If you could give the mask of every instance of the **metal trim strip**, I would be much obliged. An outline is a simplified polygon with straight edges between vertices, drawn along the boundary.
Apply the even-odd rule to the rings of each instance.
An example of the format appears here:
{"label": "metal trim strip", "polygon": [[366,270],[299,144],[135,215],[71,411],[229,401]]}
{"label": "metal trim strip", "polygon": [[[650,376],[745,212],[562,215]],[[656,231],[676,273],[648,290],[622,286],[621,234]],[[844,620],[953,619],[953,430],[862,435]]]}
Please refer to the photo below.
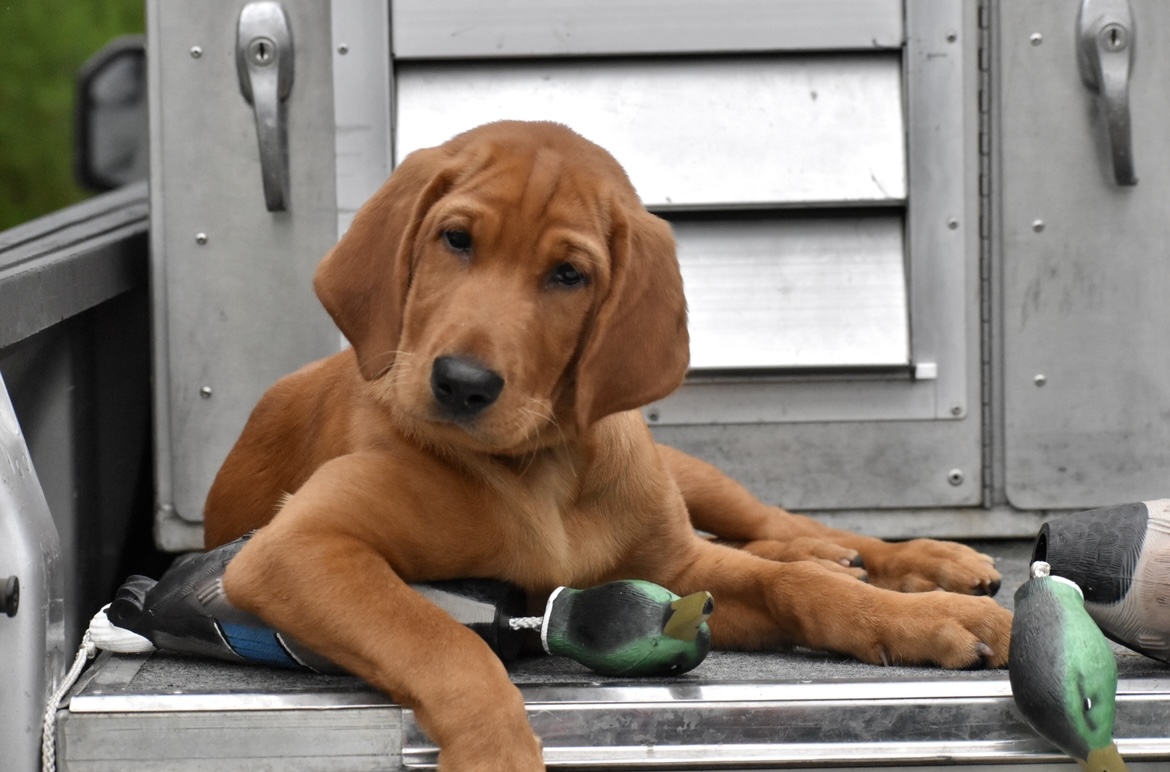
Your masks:
{"label": "metal trim strip", "polygon": [[4,348],[147,282],[145,237],[149,223],[146,183],[141,181],[0,233],[0,348]]}
{"label": "metal trim strip", "polygon": [[755,51],[857,50],[896,49],[903,44],[902,0],[720,0],[595,0],[586,4],[576,0],[513,0],[507,3],[484,3],[477,0],[395,0],[393,7],[394,55],[399,58],[445,58],[734,52]]}

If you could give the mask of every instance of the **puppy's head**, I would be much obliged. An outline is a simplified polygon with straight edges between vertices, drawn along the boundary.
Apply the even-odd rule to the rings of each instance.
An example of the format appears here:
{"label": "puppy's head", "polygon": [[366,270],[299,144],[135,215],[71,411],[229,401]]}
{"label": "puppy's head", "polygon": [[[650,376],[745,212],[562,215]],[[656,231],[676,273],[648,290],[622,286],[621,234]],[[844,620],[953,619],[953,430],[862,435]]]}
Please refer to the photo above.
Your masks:
{"label": "puppy's head", "polygon": [[517,455],[553,444],[609,414],[642,406],[675,390],[684,376],[689,357],[683,289],[669,225],[644,210],[624,172],[610,155],[560,124],[502,122],[479,127],[437,147],[411,153],[357,215],[349,231],[323,261],[315,276],[316,293],[354,348],[361,372],[409,430],[434,440],[505,455]]}

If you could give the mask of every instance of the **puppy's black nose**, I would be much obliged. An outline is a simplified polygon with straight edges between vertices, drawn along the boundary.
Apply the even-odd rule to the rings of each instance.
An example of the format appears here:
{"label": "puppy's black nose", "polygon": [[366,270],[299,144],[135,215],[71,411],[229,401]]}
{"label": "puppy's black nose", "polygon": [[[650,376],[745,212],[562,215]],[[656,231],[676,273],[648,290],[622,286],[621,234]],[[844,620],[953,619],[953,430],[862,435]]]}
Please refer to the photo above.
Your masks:
{"label": "puppy's black nose", "polygon": [[431,386],[434,397],[444,414],[453,419],[466,419],[474,417],[496,401],[504,386],[504,379],[496,373],[467,358],[444,356],[435,359],[432,367]]}

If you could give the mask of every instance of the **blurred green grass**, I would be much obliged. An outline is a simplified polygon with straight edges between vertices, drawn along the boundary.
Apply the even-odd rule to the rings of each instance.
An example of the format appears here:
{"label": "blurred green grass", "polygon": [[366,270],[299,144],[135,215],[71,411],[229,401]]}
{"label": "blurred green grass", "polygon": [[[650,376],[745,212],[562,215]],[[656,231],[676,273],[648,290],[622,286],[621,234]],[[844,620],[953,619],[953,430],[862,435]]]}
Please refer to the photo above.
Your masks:
{"label": "blurred green grass", "polygon": [[0,0],[0,231],[87,197],[89,193],[75,184],[73,172],[73,114],[75,74],[82,64],[108,41],[120,35],[143,32],[145,0]]}

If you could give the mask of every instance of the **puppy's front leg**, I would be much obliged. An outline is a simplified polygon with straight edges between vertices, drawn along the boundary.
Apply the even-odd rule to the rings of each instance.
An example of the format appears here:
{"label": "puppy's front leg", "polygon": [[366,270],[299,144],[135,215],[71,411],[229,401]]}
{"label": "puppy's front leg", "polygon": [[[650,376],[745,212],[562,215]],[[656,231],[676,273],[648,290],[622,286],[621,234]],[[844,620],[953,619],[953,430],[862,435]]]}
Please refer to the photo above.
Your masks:
{"label": "puppy's front leg", "polygon": [[689,515],[695,527],[739,544],[752,553],[775,560],[809,559],[835,562],[847,567],[862,565],[870,583],[908,593],[941,589],[967,594],[994,595],[1002,582],[992,558],[961,544],[925,539],[896,543],[832,528],[808,517],[763,504],[743,486],[708,463],[666,446],[658,445],[659,452],[683,494]]}
{"label": "puppy's front leg", "polygon": [[824,568],[814,562],[778,563],[696,538],[683,574],[661,580],[679,595],[706,589],[715,597],[715,612],[710,620],[713,644],[719,648],[760,649],[797,645],[845,654],[873,664],[938,665],[949,668],[965,668],[983,665],[998,667],[1006,665],[1012,615],[989,598],[944,593],[902,593],[878,588]]}
{"label": "puppy's front leg", "polygon": [[763,504],[742,485],[711,464],[665,445],[657,445],[659,455],[682,493],[691,522],[695,527],[762,557],[783,561],[806,560],[826,561],[846,569],[856,567],[862,560],[857,550],[833,541],[831,529],[809,518],[791,514],[780,508]]}
{"label": "puppy's front leg", "polygon": [[394,569],[395,560],[403,562],[411,579],[438,578],[412,576],[410,551],[416,561],[433,549],[449,556],[458,550],[434,533],[435,506],[466,506],[466,502],[443,501],[448,496],[434,491],[410,492],[410,481],[376,459],[344,457],[323,465],[268,526],[260,529],[228,566],[223,587],[234,605],[248,611],[415,710],[421,724],[439,747],[442,770],[544,770],[539,743],[527,721],[523,700],[499,660],[478,636],[412,590]]}

